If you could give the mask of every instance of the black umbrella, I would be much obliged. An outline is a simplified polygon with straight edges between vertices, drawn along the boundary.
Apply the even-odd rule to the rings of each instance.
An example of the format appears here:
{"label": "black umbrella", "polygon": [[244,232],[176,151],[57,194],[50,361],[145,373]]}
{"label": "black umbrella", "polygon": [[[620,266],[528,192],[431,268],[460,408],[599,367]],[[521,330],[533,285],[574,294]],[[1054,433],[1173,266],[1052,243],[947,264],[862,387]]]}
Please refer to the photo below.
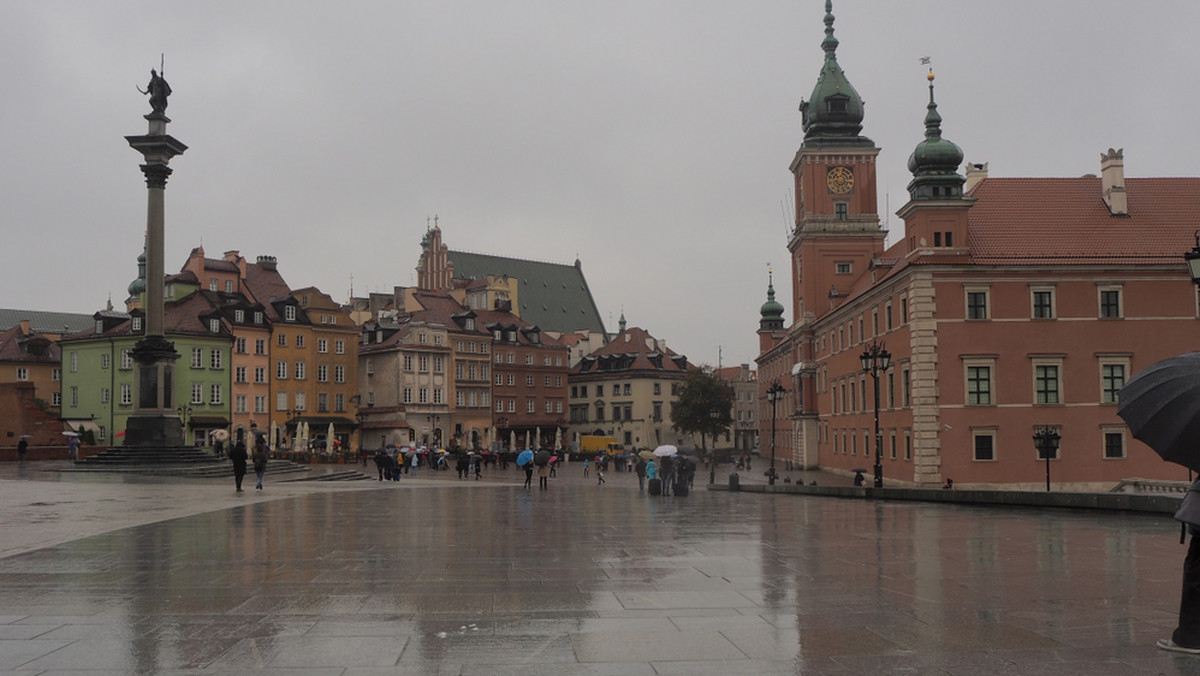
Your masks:
{"label": "black umbrella", "polygon": [[551,453],[545,450],[539,450],[534,457],[534,464],[540,467],[549,464]]}
{"label": "black umbrella", "polygon": [[1131,378],[1119,392],[1117,414],[1126,422],[1134,437],[1144,442],[1164,459],[1200,472],[1200,353],[1189,353],[1155,363]]}

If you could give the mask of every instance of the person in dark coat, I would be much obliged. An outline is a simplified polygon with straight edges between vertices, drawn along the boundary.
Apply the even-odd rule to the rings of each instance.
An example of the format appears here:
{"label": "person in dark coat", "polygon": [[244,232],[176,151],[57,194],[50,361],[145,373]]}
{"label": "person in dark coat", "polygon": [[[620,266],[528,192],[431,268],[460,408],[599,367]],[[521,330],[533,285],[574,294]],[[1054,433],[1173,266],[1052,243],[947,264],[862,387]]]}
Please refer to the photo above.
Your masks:
{"label": "person in dark coat", "polygon": [[232,461],[237,492],[242,492],[242,485],[243,479],[247,471],[248,454],[244,441],[239,440],[230,452],[229,456]]}
{"label": "person in dark coat", "polygon": [[262,483],[268,459],[268,455],[265,443],[260,438],[255,445],[255,450],[252,457],[254,469],[257,479],[256,489],[261,491],[263,487]]}
{"label": "person in dark coat", "polygon": [[647,462],[643,459],[639,459],[634,468],[638,478],[639,487],[639,491],[644,491],[645,485]]}
{"label": "person in dark coat", "polygon": [[379,481],[384,481],[384,473],[385,469],[389,463],[389,458],[382,447],[375,452],[374,461],[377,468]]}
{"label": "person in dark coat", "polygon": [[26,439],[22,438],[18,440],[17,449],[19,458],[19,462],[23,463],[26,456],[28,444]]}
{"label": "person in dark coat", "polygon": [[525,473],[525,477],[524,488],[531,489],[531,485],[534,469],[534,465],[532,462],[528,462],[524,467]]}
{"label": "person in dark coat", "polygon": [[[1185,522],[1186,528],[1191,537],[1183,568],[1182,587],[1178,624],[1170,639],[1158,639],[1157,647],[1168,651],[1200,655],[1200,528],[1195,523]],[[1192,491],[1200,492],[1200,479],[1197,479],[1189,490],[1189,498]]]}

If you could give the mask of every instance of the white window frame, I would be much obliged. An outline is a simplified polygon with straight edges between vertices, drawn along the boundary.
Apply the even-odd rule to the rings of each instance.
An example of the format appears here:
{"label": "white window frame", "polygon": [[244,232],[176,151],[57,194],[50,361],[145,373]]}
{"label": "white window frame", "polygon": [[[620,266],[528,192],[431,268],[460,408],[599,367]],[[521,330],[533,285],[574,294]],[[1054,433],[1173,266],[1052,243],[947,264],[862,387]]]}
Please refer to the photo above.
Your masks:
{"label": "white window frame", "polygon": [[[996,356],[965,356],[963,360],[963,377],[964,393],[963,404],[969,407],[993,406],[997,405],[996,386]],[[973,393],[971,388],[972,384],[971,372],[973,368],[988,368],[987,387],[988,402],[971,402]]]}

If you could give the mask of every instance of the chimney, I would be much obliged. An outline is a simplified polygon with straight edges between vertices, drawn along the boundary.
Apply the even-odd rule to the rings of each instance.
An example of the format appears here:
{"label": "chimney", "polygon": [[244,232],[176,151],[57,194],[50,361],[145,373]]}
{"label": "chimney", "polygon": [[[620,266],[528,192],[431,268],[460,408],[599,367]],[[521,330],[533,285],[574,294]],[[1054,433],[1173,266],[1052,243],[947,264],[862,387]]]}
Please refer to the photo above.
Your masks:
{"label": "chimney", "polygon": [[1113,216],[1123,216],[1128,215],[1127,202],[1124,181],[1123,158],[1123,149],[1114,150],[1110,147],[1107,152],[1101,154],[1101,172],[1102,198]]}
{"label": "chimney", "polygon": [[979,183],[988,177],[988,163],[968,163],[965,170],[966,182],[964,186],[964,193],[969,193]]}
{"label": "chimney", "polygon": [[261,255],[257,257],[257,263],[263,270],[270,271],[277,271],[277,258],[272,256]]}
{"label": "chimney", "polygon": [[20,332],[22,336],[26,336],[30,335],[30,320],[26,319],[22,319],[19,323],[20,328]]}
{"label": "chimney", "polygon": [[223,261],[229,262],[236,263],[239,257],[239,250],[230,250],[223,253]]}

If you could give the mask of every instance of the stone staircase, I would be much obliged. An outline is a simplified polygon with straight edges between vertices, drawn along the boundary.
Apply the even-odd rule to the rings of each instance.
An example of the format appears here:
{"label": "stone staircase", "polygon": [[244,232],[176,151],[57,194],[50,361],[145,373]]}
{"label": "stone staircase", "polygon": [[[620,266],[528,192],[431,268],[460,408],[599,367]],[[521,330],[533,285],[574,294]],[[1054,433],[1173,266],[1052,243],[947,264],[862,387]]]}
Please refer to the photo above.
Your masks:
{"label": "stone staircase", "polygon": [[[232,478],[232,467],[228,458],[218,458],[204,449],[189,446],[171,447],[148,447],[118,446],[76,462],[72,468],[62,471],[77,472],[105,472],[200,478]],[[300,477],[281,479],[287,481],[356,481],[369,480],[373,477],[356,470],[345,469],[314,473],[309,465],[276,459],[267,463],[266,475],[273,477],[286,477],[290,475],[305,475]],[[253,471],[251,467],[247,477],[253,481]]]}

